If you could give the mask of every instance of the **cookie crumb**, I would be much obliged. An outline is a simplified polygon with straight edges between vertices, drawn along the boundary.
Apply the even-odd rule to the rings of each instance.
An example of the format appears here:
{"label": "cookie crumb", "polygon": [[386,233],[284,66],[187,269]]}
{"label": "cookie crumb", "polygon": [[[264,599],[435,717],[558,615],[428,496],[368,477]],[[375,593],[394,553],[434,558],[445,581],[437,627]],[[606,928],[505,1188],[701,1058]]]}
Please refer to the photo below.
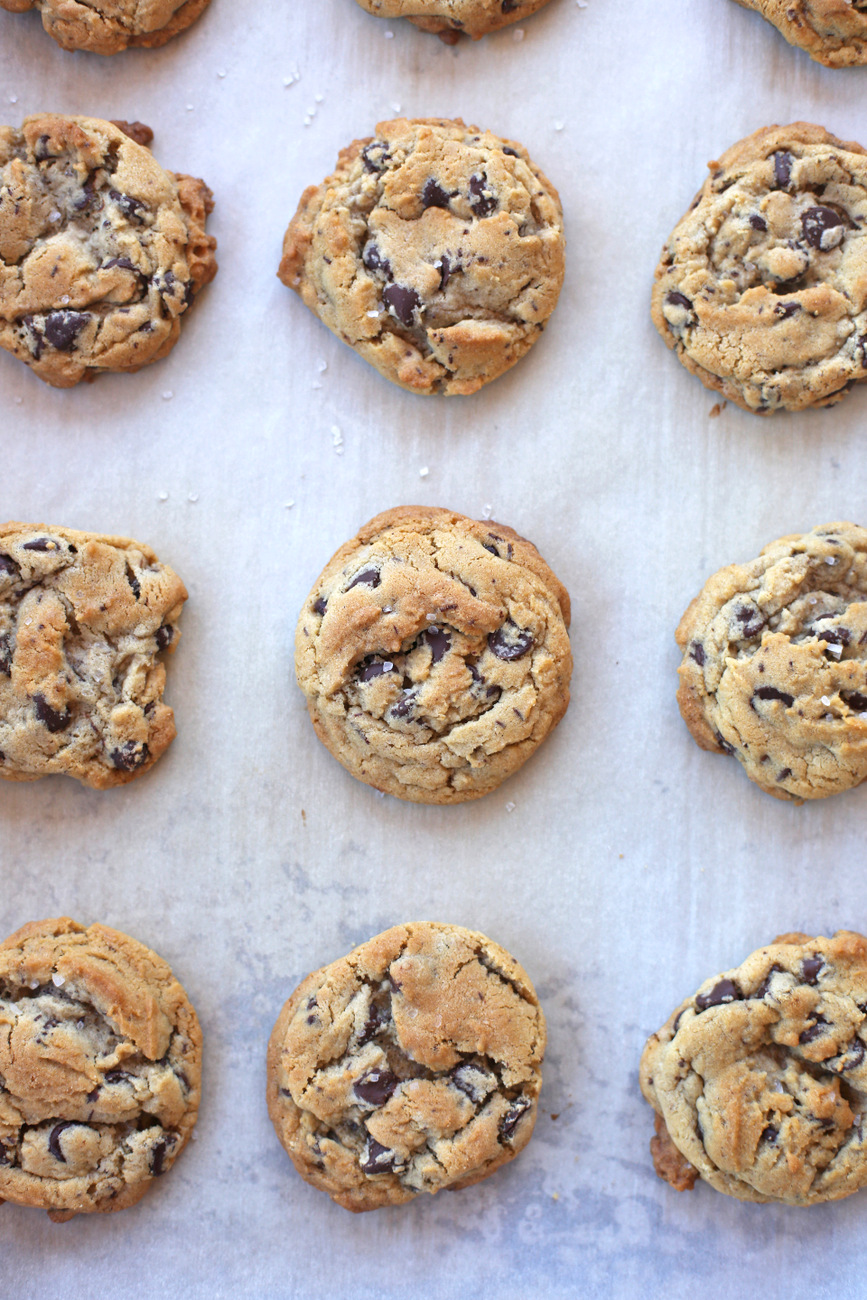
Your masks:
{"label": "cookie crumb", "polygon": [[713,407],[710,409],[709,418],[714,419],[719,417],[724,409],[725,403],[715,403]]}

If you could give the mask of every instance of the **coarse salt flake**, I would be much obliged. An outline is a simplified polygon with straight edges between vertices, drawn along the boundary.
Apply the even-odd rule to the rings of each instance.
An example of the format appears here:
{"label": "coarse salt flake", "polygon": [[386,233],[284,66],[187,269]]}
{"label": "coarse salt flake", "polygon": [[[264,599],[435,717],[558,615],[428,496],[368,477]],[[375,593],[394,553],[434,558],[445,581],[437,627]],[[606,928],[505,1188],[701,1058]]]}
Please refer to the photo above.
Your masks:
{"label": "coarse salt flake", "polygon": [[566,123],[562,120],[559,119],[554,121],[553,125],[555,131],[560,132],[564,130],[565,124]]}
{"label": "coarse salt flake", "polygon": [[492,510],[493,508],[491,504],[484,504],[482,512],[482,517],[485,521],[491,519],[492,515]]}
{"label": "coarse salt flake", "polygon": [[836,565],[837,561],[836,557],[825,557],[825,563],[831,566]]}
{"label": "coarse salt flake", "polygon": [[53,222],[59,221],[61,218],[61,212],[55,208],[49,215],[49,219]]}
{"label": "coarse salt flake", "polygon": [[842,655],[842,646],[834,644],[826,644],[826,651],[834,656],[838,659],[840,659]]}
{"label": "coarse salt flake", "polygon": [[429,475],[429,467],[424,466],[419,469],[419,475],[422,479]]}
{"label": "coarse salt flake", "polygon": [[514,802],[510,801],[506,803],[505,808],[506,812],[509,813],[513,812],[516,806]]}
{"label": "coarse salt flake", "polygon": [[173,390],[167,390],[162,393],[163,400],[167,401],[172,400],[173,396]]}
{"label": "coarse salt flake", "polygon": [[64,976],[56,972],[52,974],[52,983],[59,988],[65,984],[66,980]]}
{"label": "coarse salt flake", "polygon": [[165,502],[168,498],[168,493],[162,490],[158,495],[158,501]]}
{"label": "coarse salt flake", "polygon": [[825,696],[821,696],[821,702],[824,707],[829,707],[831,702],[829,697]]}
{"label": "coarse salt flake", "polygon": [[525,33],[523,29],[518,28],[513,31],[512,36],[513,41],[518,42],[518,43],[524,40]]}
{"label": "coarse salt flake", "polygon": [[384,34],[385,39],[394,39],[394,32],[391,30],[386,30]]}
{"label": "coarse salt flake", "polygon": [[188,496],[188,501],[191,503],[196,503],[199,499],[199,494],[190,492]]}

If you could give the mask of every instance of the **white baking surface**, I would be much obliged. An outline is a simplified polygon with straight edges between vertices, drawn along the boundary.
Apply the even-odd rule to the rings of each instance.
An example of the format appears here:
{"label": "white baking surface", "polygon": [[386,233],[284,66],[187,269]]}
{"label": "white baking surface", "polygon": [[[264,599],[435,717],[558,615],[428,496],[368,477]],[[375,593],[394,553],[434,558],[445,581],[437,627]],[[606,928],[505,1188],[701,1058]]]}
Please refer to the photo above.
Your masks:
{"label": "white baking surface", "polygon": [[[220,272],[193,311],[171,358],[140,373],[55,392],[0,353],[1,516],[130,535],[152,545],[191,590],[166,696],[177,712],[178,740],[149,776],[105,794],[60,778],[0,786],[0,932],[58,913],[112,924],[158,949],[188,989],[205,1029],[204,1099],[195,1143],[136,1209],[54,1225],[34,1209],[0,1209],[0,1287],[4,1298],[101,1296],[531,1298],[585,1296],[859,1296],[867,1268],[867,1193],[811,1211],[741,1204],[704,1187],[679,1195],[655,1179],[648,1152],[653,1119],[636,1086],[641,1045],[685,995],[783,930],[867,926],[864,834],[867,788],[801,808],[774,801],[747,782],[737,762],[698,751],[675,708],[676,621],[707,575],[783,534],[840,518],[864,522],[866,386],[833,410],[762,420],[731,407],[710,419],[715,398],[675,362],[649,322],[648,293],[659,248],[703,179],[705,162],[760,125],[803,118],[867,144],[867,70],[825,71],[731,0],[555,0],[519,29],[451,48],[406,23],[375,20],[350,0],[269,5],[215,0],[203,19],[166,49],[105,58],[59,51],[34,15],[0,14],[0,122],[44,109],[148,121],[163,165],[205,177],[215,190]],[[573,593],[574,696],[567,718],[526,768],[486,800],[445,810],[401,803],[352,780],[316,741],[290,670],[294,619],[329,555],[376,511],[413,501],[499,518],[532,539]],[[281,1004],[304,974],[393,923],[441,919],[484,930],[514,953],[534,978],[548,1016],[550,1043],[539,1123],[527,1152],[480,1187],[354,1217],[299,1180],[275,1139],[264,1105],[264,1045]],[[340,147],[395,114],[456,115],[522,141],[562,192],[569,242],[566,288],[546,334],[518,368],[471,399],[419,399],[390,386],[324,329],[275,277],[283,231],[303,188],[330,172]]]}

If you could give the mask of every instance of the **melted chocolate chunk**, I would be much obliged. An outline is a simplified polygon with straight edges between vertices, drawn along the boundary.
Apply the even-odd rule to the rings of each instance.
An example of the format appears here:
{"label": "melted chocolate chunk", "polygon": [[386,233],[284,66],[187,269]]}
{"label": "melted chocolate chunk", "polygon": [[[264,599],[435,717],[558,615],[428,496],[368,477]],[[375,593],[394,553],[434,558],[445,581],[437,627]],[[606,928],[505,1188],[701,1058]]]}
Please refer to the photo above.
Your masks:
{"label": "melted chocolate chunk", "polygon": [[420,198],[425,208],[434,207],[448,210],[450,195],[432,178],[426,182]]}
{"label": "melted chocolate chunk", "polygon": [[114,1069],[106,1072],[104,1079],[105,1083],[112,1085],[120,1083],[132,1076],[122,1069]]}
{"label": "melted chocolate chunk", "polygon": [[49,134],[42,134],[39,138],[34,149],[34,157],[37,162],[44,161],[53,156],[48,148]]}
{"label": "melted chocolate chunk", "polygon": [[501,1142],[510,1142],[514,1134],[521,1116],[532,1106],[528,1098],[521,1096],[512,1104],[500,1121],[499,1134]]}
{"label": "melted chocolate chunk", "polygon": [[379,248],[375,243],[369,242],[365,247],[362,254],[362,262],[368,270],[381,272],[385,277],[390,278],[392,274],[391,265],[387,258],[383,257]]}
{"label": "melted chocolate chunk", "polygon": [[69,351],[73,350],[77,336],[90,320],[90,314],[72,311],[51,311],[44,319],[44,337],[47,342],[58,351]]}
{"label": "melted chocolate chunk", "polygon": [[519,156],[516,150],[512,148],[507,146],[503,146],[502,153],[509,156],[517,157]]}
{"label": "melted chocolate chunk", "polygon": [[374,660],[360,667],[357,673],[359,679],[365,682],[392,671],[395,665],[390,661],[385,662]]}
{"label": "melted chocolate chunk", "polygon": [[666,294],[665,301],[667,304],[679,306],[691,311],[693,310],[693,302],[685,295],[678,291],[671,291]]}
{"label": "melted chocolate chunk", "polygon": [[398,718],[405,718],[411,713],[415,705],[418,689],[417,687],[405,691],[404,696],[392,706],[389,711],[392,716]]}
{"label": "melted chocolate chunk", "polygon": [[33,700],[37,718],[46,728],[51,733],[56,733],[65,729],[70,725],[72,718],[68,708],[62,713],[56,710],[46,702],[44,695],[40,694],[33,695]]}
{"label": "melted chocolate chunk", "polygon": [[101,269],[110,269],[117,268],[129,270],[135,272],[137,269],[132,261],[126,257],[120,257],[118,258],[113,258],[104,263]]}
{"label": "melted chocolate chunk", "polygon": [[440,273],[440,291],[444,290],[453,274],[463,269],[462,263],[458,260],[450,261],[449,256],[444,253],[441,258]]}
{"label": "melted chocolate chunk", "polygon": [[760,1136],[760,1141],[766,1142],[770,1145],[776,1145],[779,1133],[778,1127],[769,1124],[762,1132]]}
{"label": "melted chocolate chunk", "polygon": [[367,1020],[361,1032],[358,1043],[362,1045],[372,1040],[384,1026],[387,1020],[387,1014],[384,1008],[379,1007],[375,1003],[371,1003]]}
{"label": "melted chocolate chunk", "polygon": [[851,642],[851,632],[844,627],[826,629],[816,634],[822,639],[831,644],[846,646]]}
{"label": "melted chocolate chunk", "polygon": [[374,140],[364,147],[361,152],[362,163],[366,171],[373,173],[380,173],[386,166],[390,159],[385,142]]}
{"label": "melted chocolate chunk", "polygon": [[800,216],[805,240],[811,247],[823,251],[827,251],[839,245],[843,237],[847,221],[838,211],[831,207],[820,205],[808,209]]}
{"label": "melted chocolate chunk", "polygon": [[777,188],[784,189],[788,187],[791,177],[791,171],[793,160],[792,155],[786,151],[783,151],[773,154],[775,180]]}
{"label": "melted chocolate chunk", "polygon": [[113,749],[110,753],[110,759],[116,769],[128,771],[133,771],[142,767],[148,760],[150,756],[148,745],[142,742],[127,741],[119,748]]}
{"label": "melted chocolate chunk", "polygon": [[48,1143],[49,1150],[52,1155],[58,1162],[67,1163],[66,1158],[62,1151],[59,1140],[62,1134],[66,1129],[76,1126],[76,1121],[64,1121],[55,1125],[49,1134]]}
{"label": "melted chocolate chunk", "polygon": [[808,1044],[821,1036],[827,1023],[826,1019],[818,1013],[815,1018],[815,1023],[810,1026],[799,1035],[799,1044]]}
{"label": "melted chocolate chunk", "polygon": [[514,661],[522,657],[532,649],[535,643],[530,631],[519,629],[510,621],[495,632],[487,636],[487,643],[489,648],[495,656],[504,661]]}
{"label": "melted chocolate chunk", "polygon": [[0,575],[7,574],[17,576],[18,572],[17,566],[10,556],[0,553]]}
{"label": "melted chocolate chunk", "polygon": [[397,1162],[396,1152],[385,1147],[372,1137],[368,1138],[367,1156],[361,1167],[364,1173],[372,1175],[393,1171]]}
{"label": "melted chocolate chunk", "polygon": [[131,588],[136,601],[140,600],[141,590],[141,584],[128,563],[126,566],[126,574],[127,580]]}
{"label": "melted chocolate chunk", "polygon": [[787,707],[791,707],[795,701],[793,696],[774,687],[770,686],[760,687],[754,692],[755,696],[763,700],[778,700],[784,703]]}
{"label": "melted chocolate chunk", "polygon": [[860,1039],[855,1038],[844,1053],[838,1059],[834,1066],[835,1070],[839,1073],[845,1072],[859,1067],[863,1063],[865,1056],[865,1048]]}
{"label": "melted chocolate chunk", "polygon": [[857,692],[845,692],[841,692],[842,697],[848,706],[853,710],[859,712],[863,712],[867,711],[867,696]]}
{"label": "melted chocolate chunk", "polygon": [[749,220],[750,224],[755,230],[762,231],[767,231],[767,224],[764,218],[760,215],[755,213],[750,215]]}
{"label": "melted chocolate chunk", "polygon": [[168,1144],[166,1139],[162,1139],[155,1144],[152,1152],[150,1164],[151,1171],[154,1177],[159,1177],[165,1172],[164,1167],[164,1161]]}
{"label": "melted chocolate chunk", "polygon": [[109,196],[128,219],[140,222],[143,220],[142,214],[146,211],[146,205],[141,201],[129,195],[110,189]]}
{"label": "melted chocolate chunk", "polygon": [[722,979],[709,992],[697,995],[695,999],[696,1010],[700,1012],[712,1007],[730,1003],[737,1000],[741,1000],[743,996],[737,985],[729,979]]}
{"label": "melted chocolate chunk", "polygon": [[0,637],[0,673],[6,676],[11,676],[11,670],[13,658],[13,648],[11,638],[8,634]]}
{"label": "melted chocolate chunk", "polygon": [[37,552],[51,552],[58,551],[60,547],[57,541],[49,537],[42,537],[23,544],[22,549]]}
{"label": "melted chocolate chunk", "polygon": [[420,299],[416,291],[409,287],[393,284],[384,289],[382,296],[383,303],[391,312],[405,327],[410,328],[414,322],[414,312],[420,305]]}
{"label": "melted chocolate chunk", "polygon": [[356,1096],[362,1100],[376,1107],[384,1105],[394,1092],[401,1080],[389,1070],[372,1070],[353,1085],[353,1090]]}
{"label": "melted chocolate chunk", "polygon": [[442,660],[451,645],[451,638],[445,630],[430,626],[424,633],[422,637],[423,642],[431,648],[432,656],[431,663],[435,664]]}
{"label": "melted chocolate chunk", "polygon": [[704,665],[706,658],[704,649],[701,643],[697,642],[693,642],[691,646],[690,655],[693,659],[700,667]]}
{"label": "melted chocolate chunk", "polygon": [[485,217],[498,208],[497,198],[492,194],[488,192],[488,182],[485,173],[471,176],[469,183],[470,199],[470,205],[475,215],[480,218]]}
{"label": "melted chocolate chunk", "polygon": [[324,597],[320,596],[313,604],[312,608],[315,613],[321,616],[326,612],[327,605],[327,601]]}
{"label": "melted chocolate chunk", "polygon": [[355,576],[346,588],[347,592],[358,585],[368,585],[374,588],[379,586],[381,581],[381,576],[379,571],[371,568],[363,571]]}
{"label": "melted chocolate chunk", "polygon": [[787,319],[798,313],[802,309],[800,303],[794,302],[789,303],[780,303],[775,306],[774,313],[779,319]]}
{"label": "melted chocolate chunk", "polygon": [[156,630],[155,637],[157,648],[160,652],[166,650],[173,640],[174,632],[174,628],[168,624],[163,624]]}
{"label": "melted chocolate chunk", "polygon": [[720,732],[716,730],[715,734],[715,738],[720,749],[725,753],[729,755],[736,755],[736,748],[723,738]]}
{"label": "melted chocolate chunk", "polygon": [[815,953],[813,956],[802,960],[801,965],[801,976],[805,983],[812,985],[816,985],[818,981],[818,976],[824,965],[824,960]]}

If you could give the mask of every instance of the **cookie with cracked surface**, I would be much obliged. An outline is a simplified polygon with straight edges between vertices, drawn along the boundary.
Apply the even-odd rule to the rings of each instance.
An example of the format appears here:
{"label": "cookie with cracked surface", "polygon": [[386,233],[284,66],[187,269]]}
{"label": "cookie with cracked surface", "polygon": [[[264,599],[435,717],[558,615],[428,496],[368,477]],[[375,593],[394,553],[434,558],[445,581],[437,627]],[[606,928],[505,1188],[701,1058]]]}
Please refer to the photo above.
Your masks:
{"label": "cookie with cracked surface", "polygon": [[859,934],[841,930],[831,939],[790,932],[749,956],[739,967],[708,980],[670,1016],[663,1028],[648,1040],[641,1060],[641,1090],[656,1112],[657,1137],[651,1144],[657,1173],[680,1190],[691,1187],[697,1177],[737,1199],[806,1206],[847,1196],[867,1184],[867,1011],[867,940]]}
{"label": "cookie with cracked surface", "polygon": [[867,63],[867,3],[863,0],[736,0],[745,8],[755,11],[776,27],[790,44],[805,50],[813,59],[829,67],[843,67]]}
{"label": "cookie with cracked surface", "polygon": [[142,124],[134,124],[135,139],[118,124],[96,119],[43,114],[27,118],[20,130],[0,126],[0,346],[27,364],[42,379],[55,387],[70,387],[103,371],[134,371],[167,355],[177,341],[182,317],[196,294],[216,274],[215,240],[204,232],[206,217],[213,207],[211,192],[202,180],[165,171],[142,143]]}
{"label": "cookie with cracked surface", "polygon": [[711,164],[709,178],[664,247],[652,296],[653,323],[684,366],[707,386],[748,411],[761,414],[831,405],[841,400],[853,383],[867,378],[867,153],[859,144],[841,141],[817,125],[797,124],[764,128],[738,143]]}
{"label": "cookie with cracked surface", "polygon": [[417,394],[470,394],[511,367],[535,342],[556,305],[564,273],[564,240],[558,193],[532,162],[522,146],[454,120],[396,120],[378,124],[376,138],[358,140],[342,151],[334,175],[305,191],[285,236],[279,276],[322,321],[390,381]]}
{"label": "cookie with cracked surface", "polygon": [[66,917],[27,924],[0,945],[0,1200],[47,1209],[51,1218],[61,1222],[78,1213],[111,1212],[132,1206],[148,1191],[154,1179],[168,1171],[192,1134],[199,1107],[202,1039],[197,1017],[184,991],[162,958],[133,938],[98,924],[85,928]]}
{"label": "cookie with cracked surface", "polygon": [[405,18],[421,29],[439,35],[451,45],[463,34],[476,40],[489,33],[529,17],[549,0],[357,0],[362,7],[376,16],[389,19]]}
{"label": "cookie with cracked surface", "polygon": [[268,1043],[268,1109],[279,1138],[301,1176],[348,1210],[361,1211],[407,1202],[420,1193],[467,1187],[481,1180],[517,1155],[529,1141],[535,1122],[546,1036],[545,1020],[528,975],[507,952],[482,934],[446,924],[416,923],[391,928],[305,979],[282,1009]]}
{"label": "cookie with cracked surface", "polygon": [[188,28],[207,7],[209,0],[87,0],[87,4],[81,0],[0,0],[0,7],[15,13],[36,9],[40,12],[44,29],[63,49],[89,51],[107,56],[132,47],[159,47]]}
{"label": "cookie with cracked surface", "polygon": [[29,781],[49,774],[67,774],[96,789],[127,783],[151,768],[175,737],[173,712],[162,700],[166,674],[161,655],[175,650],[180,634],[177,625],[187,593],[179,577],[147,547],[131,540],[42,525],[0,524],[0,778]]}
{"label": "cookie with cracked surface", "polygon": [[683,653],[677,702],[696,743],[709,751],[736,755],[750,779],[775,797],[799,801],[825,797],[856,786],[867,778],[867,530],[850,523],[834,523],[773,542],[748,564],[729,566],[712,576],[682,617],[675,637]]}
{"label": "cookie with cracked surface", "polygon": [[501,523],[476,521],[437,507],[400,507],[375,517],[335,554],[316,582],[302,610],[296,633],[296,671],[318,737],[350,773],[381,791],[415,802],[446,804],[478,798],[494,789],[529,758],[567,710],[572,662],[567,629],[571,612],[568,594],[532,544]]}

